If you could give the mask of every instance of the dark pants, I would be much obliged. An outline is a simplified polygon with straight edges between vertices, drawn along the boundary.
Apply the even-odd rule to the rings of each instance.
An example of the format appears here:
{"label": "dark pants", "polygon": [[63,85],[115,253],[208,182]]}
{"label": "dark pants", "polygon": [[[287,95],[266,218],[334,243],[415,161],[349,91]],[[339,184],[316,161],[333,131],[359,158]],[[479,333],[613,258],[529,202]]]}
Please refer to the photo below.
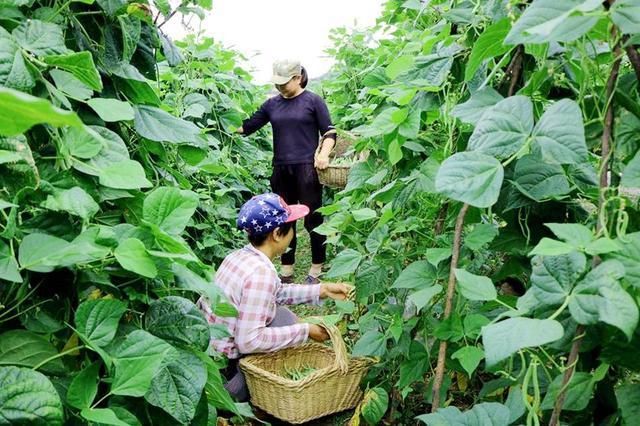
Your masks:
{"label": "dark pants", "polygon": [[[228,380],[224,387],[234,399],[240,402],[248,401],[249,397],[248,390],[244,376],[238,365],[240,359],[230,359],[227,367],[222,372],[223,376]],[[298,319],[296,315],[287,308],[278,305],[273,321],[266,327],[281,327],[296,324]]]}
{"label": "dark pants", "polygon": [[[311,213],[305,217],[304,222],[305,229],[309,232],[311,241],[312,263],[317,264],[325,263],[326,257],[326,249],[325,245],[326,237],[315,232],[315,228],[322,224],[324,218],[316,210],[322,206],[322,186],[319,182],[317,172],[313,164],[300,164],[298,165],[274,166],[271,183],[272,190],[283,198],[287,204],[303,204],[309,207]],[[297,239],[294,233],[289,251],[282,255],[281,260],[282,265],[293,265],[295,261],[295,254]]]}

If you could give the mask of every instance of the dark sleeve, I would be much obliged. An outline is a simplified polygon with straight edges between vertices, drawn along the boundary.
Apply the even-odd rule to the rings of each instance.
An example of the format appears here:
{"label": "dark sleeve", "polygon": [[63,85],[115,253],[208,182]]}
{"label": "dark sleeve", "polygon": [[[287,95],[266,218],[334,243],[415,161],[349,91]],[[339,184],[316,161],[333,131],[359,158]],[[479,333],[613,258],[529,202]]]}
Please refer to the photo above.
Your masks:
{"label": "dark sleeve", "polygon": [[320,134],[320,135],[324,135],[328,131],[335,128],[332,123],[327,105],[321,97],[317,95],[314,110],[315,110],[316,120]]}
{"label": "dark sleeve", "polygon": [[268,103],[270,101],[266,100],[261,106],[251,117],[243,121],[242,128],[243,126],[243,134],[247,136],[255,132],[269,122]]}

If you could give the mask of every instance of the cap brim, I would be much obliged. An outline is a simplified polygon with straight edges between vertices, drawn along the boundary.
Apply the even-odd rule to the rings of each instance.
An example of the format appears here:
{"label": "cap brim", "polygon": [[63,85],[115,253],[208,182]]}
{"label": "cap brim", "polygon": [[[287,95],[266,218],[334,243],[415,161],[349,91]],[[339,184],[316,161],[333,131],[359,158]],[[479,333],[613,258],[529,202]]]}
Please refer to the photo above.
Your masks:
{"label": "cap brim", "polygon": [[288,219],[284,222],[292,222],[305,216],[309,214],[310,210],[306,205],[298,204],[293,204],[295,205],[290,205],[288,206],[291,212],[288,217]]}
{"label": "cap brim", "polygon": [[293,77],[285,77],[276,75],[272,75],[271,82],[274,84],[281,85],[285,84],[290,81]]}

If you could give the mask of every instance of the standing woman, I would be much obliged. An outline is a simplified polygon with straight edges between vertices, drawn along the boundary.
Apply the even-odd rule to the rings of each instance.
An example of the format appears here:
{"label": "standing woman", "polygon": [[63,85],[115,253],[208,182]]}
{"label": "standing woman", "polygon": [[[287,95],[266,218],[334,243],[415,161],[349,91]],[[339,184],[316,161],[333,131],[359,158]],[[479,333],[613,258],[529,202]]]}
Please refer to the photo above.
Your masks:
{"label": "standing woman", "polygon": [[[305,89],[309,80],[306,71],[297,60],[282,60],[274,62],[272,81],[280,94],[267,100],[236,132],[245,135],[250,135],[270,122],[273,130],[273,173],[271,177],[271,189],[283,198],[287,204],[303,204],[309,207],[311,213],[305,218],[304,225],[310,235],[312,258],[312,263],[305,284],[317,284],[326,258],[325,237],[315,232],[315,228],[322,224],[323,218],[317,210],[322,204],[322,186],[319,181],[316,168],[325,169],[329,164],[329,154],[335,143],[335,131],[325,102],[319,95]],[[293,237],[290,246],[290,250],[281,256],[281,281],[287,283],[293,282],[297,237]],[[322,150],[315,157],[320,135],[323,139]]]}

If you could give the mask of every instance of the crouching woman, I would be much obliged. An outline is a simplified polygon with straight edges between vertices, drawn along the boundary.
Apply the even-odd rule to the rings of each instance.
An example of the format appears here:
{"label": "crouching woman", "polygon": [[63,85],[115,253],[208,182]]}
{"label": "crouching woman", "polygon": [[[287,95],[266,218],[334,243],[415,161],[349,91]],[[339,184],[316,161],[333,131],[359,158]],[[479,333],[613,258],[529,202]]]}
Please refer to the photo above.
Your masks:
{"label": "crouching woman", "polygon": [[243,205],[237,219],[237,226],[248,234],[249,244],[227,256],[219,267],[215,277],[215,283],[237,309],[238,317],[219,317],[214,314],[204,298],[197,303],[205,313],[210,324],[219,324],[228,327],[231,336],[211,341],[212,348],[229,359],[228,367],[222,373],[228,380],[225,387],[233,397],[240,401],[248,400],[248,392],[244,377],[238,366],[238,361],[243,355],[261,352],[271,352],[303,343],[310,339],[320,342],[329,338],[325,330],[318,325],[298,322],[297,317],[288,309],[282,306],[303,303],[315,303],[324,298],[343,300],[353,288],[347,284],[323,283],[314,285],[282,284],[272,261],[286,251],[294,234],[295,221],[307,215],[310,209],[303,205],[287,205],[281,197],[271,192],[254,197]]}

